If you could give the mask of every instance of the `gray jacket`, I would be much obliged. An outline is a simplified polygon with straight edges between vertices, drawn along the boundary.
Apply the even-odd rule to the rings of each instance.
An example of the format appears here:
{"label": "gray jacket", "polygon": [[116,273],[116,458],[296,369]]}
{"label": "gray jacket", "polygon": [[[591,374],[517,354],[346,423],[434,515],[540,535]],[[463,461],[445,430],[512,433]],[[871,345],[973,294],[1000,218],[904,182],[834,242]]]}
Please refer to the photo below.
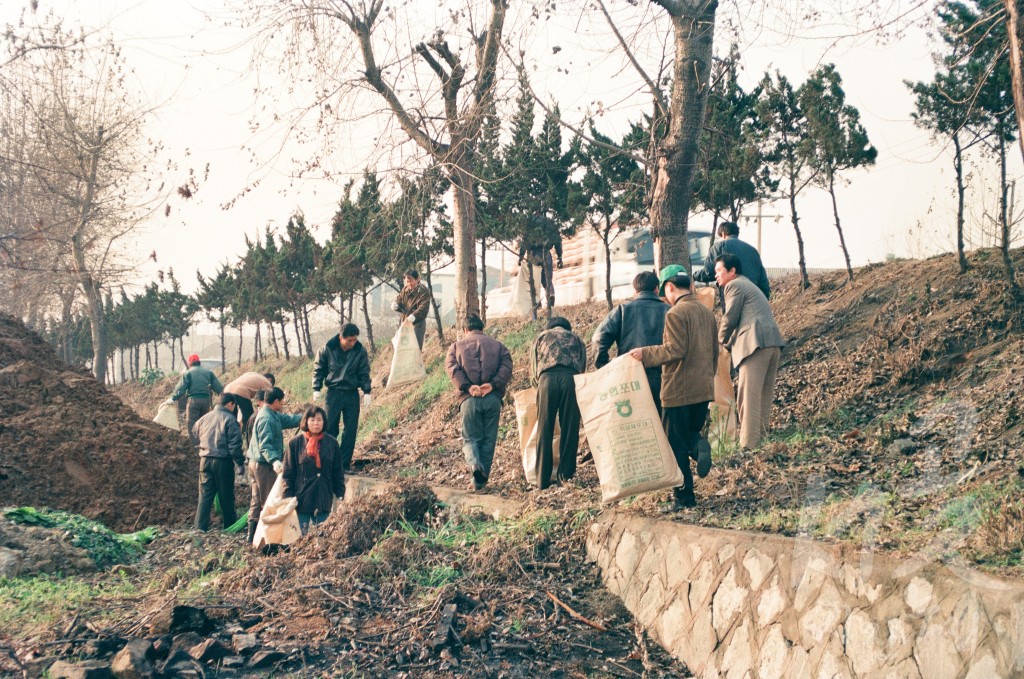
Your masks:
{"label": "gray jacket", "polygon": [[200,457],[223,458],[232,458],[236,464],[243,464],[245,459],[242,450],[242,441],[241,430],[234,413],[222,406],[218,406],[193,423],[192,434],[199,441]]}
{"label": "gray jacket", "polygon": [[724,289],[725,311],[720,323],[718,337],[719,341],[730,350],[732,363],[736,368],[746,358],[760,348],[785,346],[785,342],[775,321],[768,301],[758,287],[745,277],[741,275],[729,282]]}

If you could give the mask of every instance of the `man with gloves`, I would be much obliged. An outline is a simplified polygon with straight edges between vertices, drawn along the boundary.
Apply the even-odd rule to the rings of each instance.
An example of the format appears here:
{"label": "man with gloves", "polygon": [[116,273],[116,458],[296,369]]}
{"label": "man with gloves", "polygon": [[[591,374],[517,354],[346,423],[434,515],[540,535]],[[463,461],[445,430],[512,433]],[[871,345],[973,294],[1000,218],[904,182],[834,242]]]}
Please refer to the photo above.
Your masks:
{"label": "man with gloves", "polygon": [[297,427],[301,421],[302,415],[282,413],[285,393],[281,388],[274,387],[266,391],[264,404],[254,418],[253,430],[248,447],[249,469],[252,479],[248,526],[248,542],[252,542],[262,509],[278,476],[283,470],[284,447],[283,430]]}
{"label": "man with gloves", "polygon": [[200,458],[199,477],[199,496],[195,528],[204,532],[209,529],[211,512],[215,498],[219,498],[221,513],[225,530],[237,521],[234,492],[234,475],[244,476],[242,466],[245,460],[242,449],[242,433],[236,418],[236,398],[233,394],[225,393],[220,396],[219,406],[199,419],[193,426],[192,435],[199,443]]}
{"label": "man with gloves", "polygon": [[223,390],[223,386],[213,372],[201,366],[201,362],[198,354],[193,354],[188,357],[189,369],[181,376],[174,391],[166,403],[171,405],[183,397],[187,397],[186,410],[186,428],[194,446],[198,446],[198,441],[192,434],[194,424],[204,415],[210,411],[212,398],[210,393],[221,394]]}
{"label": "man with gloves", "polygon": [[[363,391],[362,406],[368,409],[371,404],[370,362],[367,351],[358,339],[360,332],[358,327],[350,322],[341,326],[339,335],[331,338],[319,351],[315,361],[312,385],[314,403],[321,398],[321,388],[327,387],[326,410],[327,414],[326,433],[339,439],[342,465],[347,474],[350,469],[354,450],[360,411],[359,389]],[[339,422],[343,423],[343,433],[339,438]]]}
{"label": "man with gloves", "polygon": [[422,350],[425,332],[425,321],[430,309],[432,298],[430,291],[425,286],[420,284],[418,271],[411,269],[404,274],[404,286],[392,305],[392,310],[399,313],[401,317],[400,322],[407,320],[412,322],[420,349]]}

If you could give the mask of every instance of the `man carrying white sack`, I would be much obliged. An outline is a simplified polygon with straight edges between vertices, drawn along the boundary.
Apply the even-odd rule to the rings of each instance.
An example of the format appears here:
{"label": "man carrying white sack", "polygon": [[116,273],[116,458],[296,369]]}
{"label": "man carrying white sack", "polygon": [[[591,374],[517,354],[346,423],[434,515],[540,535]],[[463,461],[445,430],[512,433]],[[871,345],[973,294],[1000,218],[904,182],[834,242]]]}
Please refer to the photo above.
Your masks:
{"label": "man carrying white sack", "polygon": [[699,435],[707,417],[709,404],[714,398],[714,380],[718,350],[717,329],[714,315],[694,296],[690,277],[683,266],[671,265],[662,269],[659,279],[662,294],[672,306],[666,317],[663,344],[633,349],[628,353],[647,367],[662,366],[661,400],[663,425],[677,462],[684,477],[684,486],[674,488],[673,512],[696,504],[690,461],[692,456],[697,459],[697,475],[702,478],[706,477],[711,468],[711,451],[709,443]]}

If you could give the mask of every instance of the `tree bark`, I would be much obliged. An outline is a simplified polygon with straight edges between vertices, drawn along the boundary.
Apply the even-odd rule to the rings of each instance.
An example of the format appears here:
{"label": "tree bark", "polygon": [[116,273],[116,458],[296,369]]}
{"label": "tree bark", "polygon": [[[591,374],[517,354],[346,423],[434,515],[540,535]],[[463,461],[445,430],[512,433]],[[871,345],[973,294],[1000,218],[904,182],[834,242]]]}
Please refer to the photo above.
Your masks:
{"label": "tree bark", "polygon": [[240,322],[238,327],[239,331],[238,355],[237,360],[237,366],[241,367],[242,363],[243,345],[243,330],[244,324]]}
{"label": "tree bark", "polygon": [[475,187],[472,162],[464,156],[451,171],[454,214],[453,224],[455,248],[455,275],[456,289],[455,293],[456,327],[464,327],[467,318],[480,312],[475,251],[475,224],[476,220],[475,199]]}
{"label": "tree bark", "polygon": [[652,0],[667,12],[671,18],[674,36],[675,56],[672,72],[672,88],[669,105],[669,132],[658,151],[650,210],[651,228],[657,269],[675,263],[689,267],[689,248],[687,240],[688,219],[692,198],[691,184],[697,162],[698,142],[704,118],[713,53],[713,36],[718,0]]}
{"label": "tree bark", "polygon": [[1024,0],[1004,0],[1006,16],[1010,58],[1011,86],[1018,129],[1017,138],[1022,155],[1024,159],[1024,72],[1022,72],[1022,49],[1024,49],[1024,20],[1022,16],[1024,12]]}
{"label": "tree bark", "polygon": [[283,314],[282,314],[279,321],[281,332],[281,342],[283,346],[283,349],[286,360],[290,359],[290,354],[288,340],[286,333],[287,328],[285,319]]}
{"label": "tree bark", "polygon": [[612,266],[610,240],[611,222],[610,215],[605,215],[605,228],[602,235],[605,252],[605,293],[607,306],[610,311],[613,307],[611,279]]}
{"label": "tree bark", "polygon": [[964,232],[965,218],[965,190],[963,174],[963,151],[958,133],[953,133],[953,140],[955,152],[954,159],[957,193],[957,212],[956,223],[958,260],[960,273],[965,273],[968,269],[968,264],[965,254]]}
{"label": "tree bark", "polygon": [[486,302],[487,280],[486,251],[486,238],[480,238],[480,263],[481,279],[480,302],[480,318],[486,323],[486,317],[487,307]]}
{"label": "tree bark", "polygon": [[443,331],[443,325],[441,316],[439,303],[433,293],[432,278],[432,270],[429,257],[427,258],[425,275],[427,284],[431,289],[431,303],[434,314],[440,344],[445,347],[445,339]]}
{"label": "tree bark", "polygon": [[850,257],[845,241],[843,230],[842,230],[838,211],[837,202],[834,185],[834,174],[829,174],[829,191],[831,198],[834,216],[835,224],[838,234],[842,251],[844,255],[849,282],[853,282],[854,278]]}
{"label": "tree bark", "polygon": [[368,303],[368,292],[365,287],[361,292],[362,307],[367,333],[367,340],[369,347],[368,349],[371,356],[375,355],[375,345],[372,324],[369,312]]}
{"label": "tree bark", "polygon": [[[796,194],[794,187],[789,196],[791,211],[791,220],[796,236],[798,248],[798,262],[801,279],[802,290],[810,287],[806,264],[803,239],[799,226],[799,220],[796,205]],[[790,187],[794,186],[795,177],[792,182]]]}
{"label": "tree bark", "polygon": [[225,370],[227,369],[226,358],[225,326],[224,320],[224,309],[220,309],[220,319],[219,328],[221,356],[221,363]]}
{"label": "tree bark", "polygon": [[1014,293],[1019,293],[1019,286],[1016,279],[1015,271],[1010,253],[1011,236],[1010,221],[1008,217],[1008,193],[1009,187],[1007,181],[1007,152],[1005,138],[1000,129],[998,149],[1000,164],[1000,208],[1001,252],[1008,284]]}

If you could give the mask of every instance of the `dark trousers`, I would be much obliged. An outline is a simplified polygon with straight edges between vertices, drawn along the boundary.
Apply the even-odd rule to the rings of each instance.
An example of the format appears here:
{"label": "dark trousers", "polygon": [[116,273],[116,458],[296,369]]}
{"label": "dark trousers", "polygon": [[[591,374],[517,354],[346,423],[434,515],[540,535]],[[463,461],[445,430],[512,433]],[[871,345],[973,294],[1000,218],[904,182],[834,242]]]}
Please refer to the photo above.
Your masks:
{"label": "dark trousers", "polygon": [[234,397],[241,419],[241,430],[246,436],[245,444],[248,445],[247,429],[247,425],[254,412],[252,401],[239,395],[235,394]]}
{"label": "dark trousers", "polygon": [[477,397],[470,396],[461,403],[463,451],[465,460],[471,470],[478,465],[482,468],[484,476],[489,478],[492,465],[503,398],[492,392],[485,396]]}
{"label": "dark trousers", "polygon": [[248,520],[249,524],[255,524],[258,520],[263,507],[278,476],[274,471],[272,465],[249,462],[249,469],[252,480],[251,485],[251,497]]}
{"label": "dark trousers", "polygon": [[[360,412],[360,399],[358,391],[352,390],[328,389],[326,401],[327,422],[325,424],[325,432],[339,439],[341,458],[344,470],[350,469],[353,456]],[[343,427],[343,433],[339,438],[339,422]]]}
{"label": "dark trousers", "polygon": [[551,485],[552,480],[553,450],[553,440],[556,417],[560,428],[559,463],[557,471],[557,479],[563,481],[571,478],[575,475],[579,440],[580,414],[575,392],[574,374],[571,369],[554,368],[543,372],[538,379],[538,437],[537,448],[539,476],[539,488],[543,489]]}
{"label": "dark trousers", "polygon": [[420,350],[422,350],[422,348],[425,336],[425,332],[426,320],[419,322],[414,322],[413,326],[414,330]]}
{"label": "dark trousers", "polygon": [[662,406],[660,394],[661,384],[661,368],[659,367],[651,370],[645,370],[645,372],[655,405],[659,415],[660,416],[662,412]]}
{"label": "dark trousers", "polygon": [[708,414],[709,401],[682,406],[664,408],[662,412],[662,421],[669,442],[684,478],[684,485],[681,490],[677,487],[675,491],[677,498],[680,494],[693,496],[693,479],[690,462],[696,454],[697,444]]}
{"label": "dark trousers", "polygon": [[234,466],[230,458],[201,456],[199,471],[199,497],[195,527],[202,531],[208,531],[210,524],[211,512],[215,498],[219,498],[224,528],[226,529],[236,522],[237,517],[234,494]]}
{"label": "dark trousers", "polygon": [[194,436],[192,429],[195,422],[210,411],[211,407],[211,398],[201,398],[189,397],[186,406],[186,424],[189,436],[193,446],[198,447],[198,438]]}

